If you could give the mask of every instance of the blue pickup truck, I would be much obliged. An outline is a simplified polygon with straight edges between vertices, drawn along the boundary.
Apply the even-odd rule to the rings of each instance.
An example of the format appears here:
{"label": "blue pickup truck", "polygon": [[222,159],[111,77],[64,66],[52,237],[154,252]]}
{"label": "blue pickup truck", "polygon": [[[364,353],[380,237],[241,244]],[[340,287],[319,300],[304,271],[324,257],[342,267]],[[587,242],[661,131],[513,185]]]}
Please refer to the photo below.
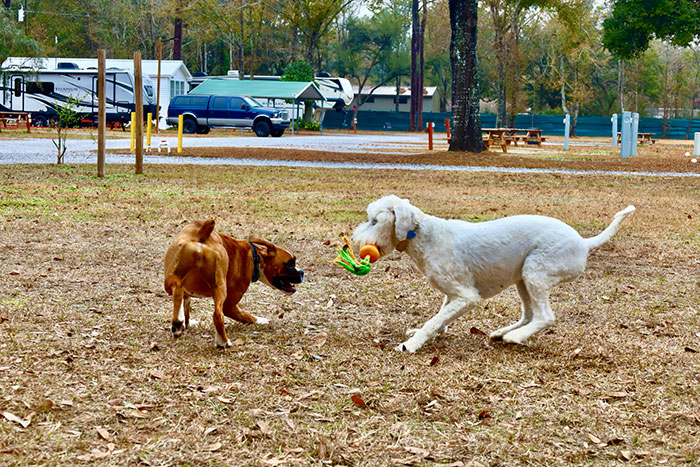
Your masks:
{"label": "blue pickup truck", "polygon": [[205,134],[213,127],[252,128],[256,135],[260,137],[266,137],[270,135],[274,137],[280,137],[289,126],[291,122],[287,111],[278,109],[264,107],[253,98],[244,96],[196,95],[181,95],[174,98],[169,105],[168,110],[167,125],[178,126],[178,116],[183,114],[183,132],[190,134],[194,133]]}

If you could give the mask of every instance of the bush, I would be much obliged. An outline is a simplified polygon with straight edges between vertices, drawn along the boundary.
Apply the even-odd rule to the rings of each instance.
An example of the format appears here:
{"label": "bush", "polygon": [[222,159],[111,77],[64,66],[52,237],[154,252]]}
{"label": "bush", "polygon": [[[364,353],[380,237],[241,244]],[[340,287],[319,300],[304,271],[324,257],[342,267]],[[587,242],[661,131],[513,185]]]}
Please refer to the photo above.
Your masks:
{"label": "bush", "polygon": [[320,124],[314,121],[311,121],[301,120],[297,122],[296,131],[301,130],[320,131]]}

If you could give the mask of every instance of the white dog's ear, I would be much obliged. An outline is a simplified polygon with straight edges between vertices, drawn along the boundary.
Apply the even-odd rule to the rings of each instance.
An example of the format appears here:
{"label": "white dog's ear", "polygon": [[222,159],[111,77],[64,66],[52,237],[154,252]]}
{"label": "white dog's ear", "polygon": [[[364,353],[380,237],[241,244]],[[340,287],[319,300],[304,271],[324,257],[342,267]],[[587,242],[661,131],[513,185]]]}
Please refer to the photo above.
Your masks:
{"label": "white dog's ear", "polygon": [[395,229],[395,234],[398,240],[401,241],[407,238],[410,230],[412,232],[415,228],[418,214],[417,213],[417,209],[406,200],[402,200],[400,204],[395,205],[392,209],[394,213],[395,219],[394,227]]}

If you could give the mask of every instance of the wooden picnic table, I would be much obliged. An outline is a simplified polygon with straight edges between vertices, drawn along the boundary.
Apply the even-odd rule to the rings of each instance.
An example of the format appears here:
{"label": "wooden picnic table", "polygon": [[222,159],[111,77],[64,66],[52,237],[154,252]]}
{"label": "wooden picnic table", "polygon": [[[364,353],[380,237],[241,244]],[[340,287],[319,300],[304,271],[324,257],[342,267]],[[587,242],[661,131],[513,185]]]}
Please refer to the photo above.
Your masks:
{"label": "wooden picnic table", "polygon": [[[656,134],[654,133],[646,133],[638,132],[638,134],[637,138],[638,144],[642,144],[646,143],[653,144],[655,143],[655,139],[651,137]],[[621,132],[617,132],[618,143],[621,143]]]}
{"label": "wooden picnic table", "polygon": [[506,139],[506,135],[509,129],[505,128],[482,128],[483,141],[487,149],[490,149],[491,146],[500,146],[504,154],[507,152],[507,148],[508,140]]}
{"label": "wooden picnic table", "polygon": [[28,132],[30,132],[31,125],[30,114],[25,112],[0,112],[0,127],[5,129],[12,128],[19,128],[25,126]]}
{"label": "wooden picnic table", "polygon": [[539,147],[545,139],[541,137],[542,129],[527,129],[505,128],[485,128],[481,130],[484,134],[484,142],[487,148],[493,145],[501,146],[503,152],[507,152],[506,146],[512,142],[516,147],[519,140],[523,140],[526,144],[537,144]]}

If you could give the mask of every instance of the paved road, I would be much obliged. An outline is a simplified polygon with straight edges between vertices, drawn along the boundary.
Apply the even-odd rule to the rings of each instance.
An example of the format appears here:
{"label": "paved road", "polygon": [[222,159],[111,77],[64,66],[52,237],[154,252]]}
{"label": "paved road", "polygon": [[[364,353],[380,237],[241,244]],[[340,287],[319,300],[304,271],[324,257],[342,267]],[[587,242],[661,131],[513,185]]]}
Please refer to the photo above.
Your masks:
{"label": "paved road", "polygon": [[[369,153],[374,152],[404,154],[408,152],[425,152],[427,148],[427,135],[402,133],[383,135],[348,135],[294,136],[279,138],[233,137],[184,138],[183,147],[208,147],[221,146],[247,148],[263,148],[268,147],[337,152]],[[187,157],[144,155],[144,164],[187,164],[210,165],[267,166],[333,168],[359,168],[409,170],[422,170],[517,173],[552,173],[582,175],[596,174],[689,177],[700,177],[700,173],[593,171],[558,169],[539,169],[463,166],[448,166],[424,164],[400,164],[336,162],[290,161],[252,159]],[[0,164],[41,163],[56,163],[56,150],[50,139],[22,139],[12,140],[0,139]],[[96,164],[96,140],[68,140],[65,164]],[[106,164],[134,164],[134,155],[106,154]],[[106,146],[110,149],[128,149],[130,144],[129,139],[109,139]],[[177,138],[165,137],[172,148],[177,146]]]}

